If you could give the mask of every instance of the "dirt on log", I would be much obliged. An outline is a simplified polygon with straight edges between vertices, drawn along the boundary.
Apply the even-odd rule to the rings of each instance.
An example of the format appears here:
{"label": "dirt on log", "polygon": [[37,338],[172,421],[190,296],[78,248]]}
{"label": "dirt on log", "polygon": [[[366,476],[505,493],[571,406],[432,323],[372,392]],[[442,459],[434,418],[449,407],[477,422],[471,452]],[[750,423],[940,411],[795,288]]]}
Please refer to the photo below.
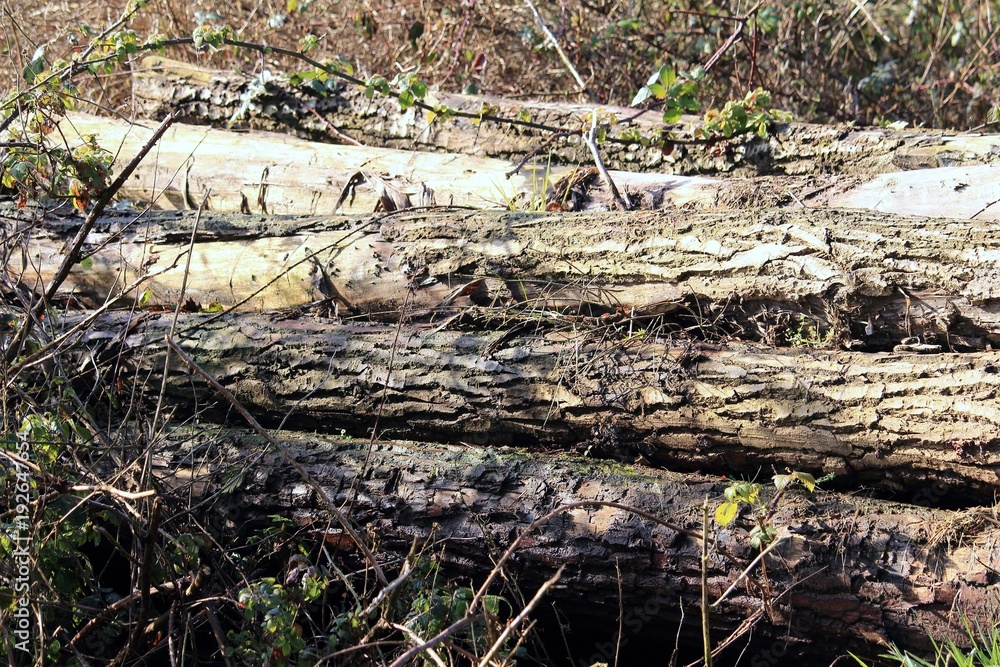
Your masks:
{"label": "dirt on log", "polygon": [[[558,164],[590,164],[593,158],[578,134],[590,126],[584,117],[595,109],[594,105],[510,101],[496,98],[433,93],[437,102],[477,116],[430,123],[426,111],[414,106],[402,113],[395,98],[366,99],[362,87],[332,82],[321,93],[309,86],[290,89],[277,80],[268,81],[263,92],[248,93],[251,77],[228,71],[212,71],[150,55],[133,72],[133,91],[141,114],[154,119],[176,110],[184,123],[229,124],[242,107],[248,112],[236,125],[295,133],[305,138],[342,143],[346,136],[365,145],[466,154],[516,161],[537,154]],[[779,125],[767,140],[749,136],[705,144],[694,142],[686,123],[665,129],[655,111],[601,106],[601,120],[613,120],[601,149],[608,168],[630,171],[651,171],[681,175],[724,173],[737,175],[829,173],[871,174],[918,168],[994,163],[1000,159],[1000,139],[995,135],[959,134],[940,131],[857,128],[792,123]],[[513,125],[478,120],[483,114],[521,120]],[[654,140],[646,147],[635,141],[636,132]],[[673,138],[660,139],[662,129],[672,130]]]}
{"label": "dirt on log", "polygon": [[[378,555],[387,561],[407,555],[415,538],[440,540],[442,558],[452,572],[481,581],[497,558],[532,521],[563,504],[584,501],[615,501],[652,514],[674,526],[668,528],[626,511],[608,506],[578,507],[557,516],[528,535],[508,565],[508,573],[526,596],[561,566],[567,567],[551,596],[576,632],[592,639],[594,653],[615,635],[606,618],[626,611],[625,641],[658,636],[660,654],[672,652],[681,606],[685,615],[683,635],[693,643],[700,637],[700,540],[686,531],[701,532],[701,505],[707,496],[713,509],[727,483],[720,480],[515,450],[377,442],[283,433],[281,438],[331,498],[374,538]],[[711,615],[716,642],[742,628],[726,659],[734,659],[748,642],[748,629],[757,640],[746,656],[768,647],[823,664],[849,650],[872,659],[892,640],[912,649],[928,648],[928,636],[967,642],[960,619],[991,627],[1000,613],[1000,530],[985,513],[943,511],[822,491],[789,490],[777,503],[773,523],[785,540]],[[273,450],[260,458],[261,437],[241,431],[206,432],[178,431],[157,458],[161,476],[169,485],[194,476],[200,485],[238,477],[245,480],[230,511],[233,524],[247,527],[267,523],[275,513],[318,528],[317,538],[350,549],[349,541],[329,524],[325,507],[306,483]],[[712,601],[720,596],[758,553],[747,541],[753,522],[745,512],[732,526],[714,530],[707,583]]]}
{"label": "dirt on log", "polygon": [[[375,428],[379,436],[482,446],[514,445],[541,450],[554,448],[659,465],[672,469],[754,477],[762,470],[804,470],[818,476],[835,472],[837,488],[874,487],[881,494],[916,503],[931,492],[933,501],[963,506],[992,503],[1000,487],[1000,356],[994,352],[974,354],[873,354],[829,350],[775,349],[744,345],[675,344],[653,333],[629,338],[611,330],[520,328],[496,332],[439,330],[432,326],[344,325],[322,318],[245,315],[222,318],[206,315],[184,316],[176,339],[196,363],[227,387],[257,417],[270,425],[366,437]],[[95,355],[122,353],[110,340],[123,341],[136,368],[159,391],[169,315],[104,316],[85,337]],[[167,393],[180,418],[208,410],[202,418],[237,418],[203,382],[175,358],[168,377]]]}
{"label": "dirt on log", "polygon": [[[367,217],[335,216],[296,217],[208,214],[201,218],[185,294],[192,307],[262,309],[296,307],[325,300],[341,315],[394,322],[447,317],[474,306],[480,316],[590,317],[641,328],[658,321],[695,335],[732,336],[778,346],[836,344],[855,350],[969,351],[1000,347],[1000,272],[995,259],[1000,249],[993,222],[909,217],[862,211],[770,210],[716,213],[673,211],[620,214],[543,214],[455,211],[410,211]],[[103,217],[87,241],[88,267],[77,266],[67,283],[67,293],[92,306],[119,296],[120,287],[150,273],[140,287],[121,297],[121,301],[174,306],[180,293],[194,213],[162,212],[138,216],[127,212]],[[25,239],[25,252],[12,254],[4,264],[9,278],[34,290],[50,279],[81,219],[11,213],[5,222],[8,237]]]}

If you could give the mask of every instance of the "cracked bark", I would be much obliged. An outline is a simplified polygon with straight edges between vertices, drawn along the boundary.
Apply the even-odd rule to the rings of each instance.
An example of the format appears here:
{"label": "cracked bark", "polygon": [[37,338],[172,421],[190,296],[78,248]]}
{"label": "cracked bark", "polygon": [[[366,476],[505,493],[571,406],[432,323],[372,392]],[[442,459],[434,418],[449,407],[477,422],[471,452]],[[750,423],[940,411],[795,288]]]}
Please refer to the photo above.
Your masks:
{"label": "cracked bark", "polygon": [[[733,175],[840,173],[871,174],[918,168],[993,163],[997,157],[997,137],[922,130],[893,130],[798,124],[781,125],[766,141],[751,137],[704,146],[676,143],[643,147],[636,143],[618,142],[619,134],[636,129],[652,137],[663,127],[655,112],[649,112],[612,128],[602,148],[607,168],[677,174],[726,173]],[[346,83],[322,97],[303,89],[290,91],[271,81],[267,93],[253,100],[257,111],[242,126],[296,133],[301,137],[338,143],[342,140],[328,130],[327,124],[367,145],[476,155],[516,161],[540,149],[557,164],[591,164],[589,151],[578,135],[552,140],[548,132],[459,118],[431,125],[416,106],[400,113],[396,99],[365,100],[362,90]],[[227,123],[240,106],[249,80],[227,71],[221,74],[152,55],[133,73],[133,90],[143,114],[154,119],[174,110],[182,122],[220,124]],[[478,115],[486,103],[500,116],[516,119],[522,111],[534,122],[571,131],[583,129],[583,118],[595,105],[507,101],[503,99],[435,93],[440,103]],[[603,106],[619,119],[634,118],[638,110]],[[689,135],[679,126],[675,133],[682,139]]]}
{"label": "cracked bark", "polygon": [[[751,477],[773,468],[837,474],[836,488],[867,486],[910,502],[990,503],[1000,488],[1000,377],[997,354],[878,354],[823,350],[779,350],[742,344],[677,346],[653,335],[622,340],[605,332],[542,329],[520,332],[436,331],[430,326],[339,325],[322,318],[264,316],[247,314],[206,323],[207,316],[185,316],[179,341],[188,354],[232,392],[256,416],[273,426],[290,414],[285,427],[365,437],[376,424],[379,436],[488,447],[515,445],[542,451],[555,448],[660,465],[674,469]],[[185,418],[205,409],[207,418],[224,418],[228,410],[187,368],[175,364],[168,378],[169,398]],[[124,341],[134,351],[139,372],[159,388],[164,336],[172,317],[149,316]],[[86,338],[97,350],[127,326],[128,315],[106,316]]]}
{"label": "cracked bark", "polygon": [[[886,640],[915,648],[928,646],[928,635],[964,640],[961,632],[948,624],[961,613],[971,621],[990,626],[1000,613],[1000,529],[974,513],[955,513],[827,492],[789,491],[779,503],[774,521],[789,537],[766,561],[767,585],[759,568],[712,616],[715,634],[720,638],[771,602],[753,633],[758,643],[746,655],[786,640],[788,654],[824,664],[849,650],[870,658],[882,652]],[[725,483],[713,478],[613,465],[587,459],[545,456],[523,451],[379,441],[368,454],[368,442],[282,432],[282,439],[335,500],[344,504],[374,538],[379,555],[387,560],[407,554],[414,538],[449,539],[441,557],[452,572],[480,580],[498,555],[529,523],[558,505],[585,500],[614,501],[644,510],[678,526],[700,531],[700,505],[706,496],[718,500]],[[623,609],[628,612],[625,639],[637,639],[636,622],[643,636],[660,636],[658,651],[672,651],[680,602],[687,609],[687,636],[699,638],[700,541],[610,506],[575,509],[550,521],[526,539],[509,566],[509,573],[525,590],[532,590],[563,564],[568,568],[551,597],[597,650],[600,642],[613,639],[606,618],[617,613],[620,570]],[[242,474],[246,482],[232,500],[230,518],[246,529],[277,513],[317,529],[317,536],[331,544],[344,544],[328,527],[321,504],[276,453],[257,459],[261,438],[242,431],[209,432],[178,430],[157,457],[161,477],[174,484],[193,476],[204,491],[227,475]],[[756,554],[746,541],[751,522],[746,515],[714,535],[708,579],[712,600],[722,593]],[[744,645],[739,641],[728,656],[733,659]]]}
{"label": "cracked bark", "polygon": [[[342,315],[386,321],[441,319],[474,305],[480,318],[598,316],[617,323],[636,317],[632,330],[661,322],[677,333],[727,335],[774,345],[825,341],[858,350],[889,350],[904,342],[958,351],[983,350],[1000,346],[1000,275],[995,258],[1000,249],[993,222],[907,217],[864,211],[769,210],[710,213],[672,211],[623,214],[543,214],[455,211],[410,211],[371,217],[329,216],[296,217],[205,214],[198,236],[186,293],[193,305],[261,309],[297,307],[329,298]],[[140,273],[163,271],[143,284],[148,305],[174,305],[179,294],[184,262],[170,268],[187,248],[193,213],[163,212],[146,215],[139,224],[126,214],[103,217],[87,242],[93,267],[72,272],[66,288],[85,303],[99,304]],[[7,276],[34,289],[49,279],[78,220],[49,217],[44,224],[14,215],[4,223],[9,235],[25,239],[26,252],[13,254],[6,262]],[[136,293],[123,297],[123,303],[139,299]]]}

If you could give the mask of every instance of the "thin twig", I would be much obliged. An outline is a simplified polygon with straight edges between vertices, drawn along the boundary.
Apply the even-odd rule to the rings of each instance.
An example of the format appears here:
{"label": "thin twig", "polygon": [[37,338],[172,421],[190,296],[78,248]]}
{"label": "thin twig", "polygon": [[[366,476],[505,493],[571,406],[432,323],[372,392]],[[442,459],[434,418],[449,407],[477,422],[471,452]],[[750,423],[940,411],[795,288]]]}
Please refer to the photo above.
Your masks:
{"label": "thin twig", "polygon": [[259,423],[233,395],[233,394],[202,368],[181,349],[173,339],[167,338],[167,345],[194,371],[225,398],[244,418],[250,426],[275,447],[286,461],[291,465],[305,482],[310,485],[362,552],[382,585],[388,585],[388,581],[382,569],[371,550],[346,517],[335,505],[323,488],[292,454],[288,449],[266,430]]}
{"label": "thin twig", "polygon": [[1000,199],[996,199],[991,201],[971,216],[970,215],[970,219],[974,219],[981,214],[994,205],[1000,202]]}
{"label": "thin twig", "polygon": [[620,563],[617,557],[615,563],[617,577],[616,577],[618,592],[618,601],[619,611],[618,628],[616,638],[615,654],[614,658],[613,667],[618,667],[623,629],[623,621],[624,615],[622,593],[622,589]]}
{"label": "thin twig", "polygon": [[78,260],[84,243],[92,228],[111,200],[130,177],[139,164],[171,125],[176,117],[174,113],[170,113],[113,182],[100,196],[65,253],[62,264],[58,268],[41,298],[32,308],[25,318],[23,325],[7,350],[6,360],[9,364],[18,353],[31,331],[33,323],[38,319],[53,300],[58,290],[68,277],[73,266]]}
{"label": "thin twig", "polygon": [[217,643],[220,649],[220,652],[227,667],[235,667],[227,653],[227,644],[225,640],[225,634],[222,630],[221,625],[215,612],[212,605],[203,602],[203,607],[205,614]]}
{"label": "thin twig", "polygon": [[785,536],[781,536],[775,540],[750,563],[730,586],[715,602],[710,605],[710,608],[714,610],[731,594],[742,580],[747,577],[751,570],[773,549],[779,544],[784,541]]}
{"label": "thin twig", "polygon": [[[203,212],[211,192],[211,188],[207,188],[197,210],[190,237],[185,266],[182,278],[182,283],[167,338],[171,338],[175,336],[180,311],[185,299],[194,246]],[[150,431],[152,435],[156,433],[167,387],[170,361],[170,347],[165,350],[163,374],[160,391],[153,417]]]}
{"label": "thin twig", "polygon": [[[421,645],[425,645],[426,641],[422,638],[414,631],[404,625],[394,623],[390,626],[402,632],[413,640],[417,642]],[[438,653],[433,648],[429,647],[425,649],[435,663],[440,667],[447,667],[446,665]]]}
{"label": "thin twig", "polygon": [[866,20],[876,31],[883,40],[887,43],[892,43],[892,40],[878,24],[865,7],[863,2],[860,0],[852,0],[856,8],[855,10],[848,19],[850,22],[850,18],[859,11],[862,13]]}
{"label": "thin twig", "polygon": [[357,146],[364,146],[361,142],[341,132],[327,119],[321,115],[312,107],[308,107],[308,110],[318,119],[326,125],[328,131],[333,135],[346,143]]}
{"label": "thin twig", "polygon": [[597,98],[588,88],[553,34],[547,26],[540,14],[537,8],[532,0],[524,0],[534,14],[536,20],[545,35],[547,40],[555,49],[560,58],[578,85],[580,94],[586,94],[591,103],[597,103]]}
{"label": "thin twig", "polygon": [[434,647],[445,639],[463,628],[479,618],[480,617],[467,614],[434,637],[423,644],[411,648],[389,665],[389,667],[401,667],[414,657],[426,650]]}
{"label": "thin twig", "polygon": [[478,667],[487,667],[489,662],[499,650],[510,635],[526,618],[551,587],[555,585],[561,577],[566,565],[563,563],[554,575],[541,585],[538,590],[529,602],[515,618],[509,621],[486,655],[479,662]]}
{"label": "thin twig", "polygon": [[389,385],[394,368],[395,358],[401,331],[406,314],[409,301],[412,294],[412,289],[408,289],[402,305],[391,345],[381,399],[373,421],[372,430],[369,440],[364,461],[363,461],[360,474],[355,477],[349,493],[348,508],[352,507],[357,494],[357,486],[359,479],[364,479],[372,452],[378,439],[378,426],[388,400]]}
{"label": "thin twig", "polygon": [[509,171],[504,174],[505,178],[509,180],[514,175],[518,173],[527,163],[530,160],[544,150],[556,140],[560,138],[568,137],[572,133],[565,131],[560,131],[552,134],[536,148],[527,154]]}
{"label": "thin twig", "polygon": [[737,24],[727,41],[713,54],[703,67],[705,72],[709,72],[714,66],[719,59],[741,36],[748,20],[757,12],[762,2],[757,2],[753,7],[737,20]]}
{"label": "thin twig", "polygon": [[107,493],[111,495],[130,500],[136,500],[156,495],[156,490],[149,490],[138,492],[128,492],[106,485],[73,485],[66,488],[68,491],[73,492],[95,493],[100,492]]}
{"label": "thin twig", "polygon": [[[136,602],[141,596],[141,592],[136,591],[113,602],[86,623],[72,638],[69,643],[77,647],[82,640],[121,610]],[[189,574],[172,581],[160,583],[148,591],[148,595],[161,595],[171,591],[178,591],[182,584],[193,581],[195,574]]]}
{"label": "thin twig", "polygon": [[611,177],[601,157],[596,141],[597,119],[597,110],[596,108],[591,111],[591,126],[590,130],[582,135],[584,140],[591,152],[597,168],[602,180],[611,193],[617,206],[620,210],[627,211],[632,210],[632,204],[626,193],[623,197]]}
{"label": "thin twig", "polygon": [[[468,614],[473,614],[507,561],[513,554],[527,536],[534,530],[562,513],[575,509],[587,507],[610,507],[630,512],[677,532],[701,539],[703,534],[673,524],[642,510],[620,503],[609,501],[588,500],[563,504],[532,522],[518,535],[494,566],[484,583],[480,587],[467,609]],[[415,647],[392,663],[389,667],[400,667],[420,652]],[[453,632],[460,620],[427,642],[432,646],[437,644]],[[465,620],[471,617],[466,616]]]}

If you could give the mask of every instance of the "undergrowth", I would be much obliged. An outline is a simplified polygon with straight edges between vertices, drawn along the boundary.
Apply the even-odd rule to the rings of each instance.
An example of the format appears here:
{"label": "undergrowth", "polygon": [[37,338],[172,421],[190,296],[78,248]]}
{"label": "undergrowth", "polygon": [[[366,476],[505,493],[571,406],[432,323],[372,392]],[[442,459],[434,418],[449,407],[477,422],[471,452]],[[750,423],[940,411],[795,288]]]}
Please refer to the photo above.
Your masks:
{"label": "undergrowth", "polygon": [[[8,272],[6,260],[0,288],[5,310],[0,319],[3,365],[0,495],[9,499],[0,515],[0,555],[5,576],[0,595],[4,629],[0,649],[13,662],[29,663],[22,651],[47,664],[143,664],[149,661],[225,660],[256,664],[401,663],[433,647],[441,663],[509,663],[521,657],[528,632],[518,626],[537,599],[514,608],[520,591],[494,583],[522,536],[501,556],[485,584],[448,577],[433,543],[417,540],[403,561],[379,562],[377,539],[313,522],[232,525],[228,504],[252,470],[254,452],[242,452],[241,470],[208,445],[181,456],[207,464],[208,475],[181,479],[161,461],[170,433],[142,395],[150,392],[128,360],[121,340],[86,339],[88,316],[58,293],[65,271],[47,280]],[[44,209],[33,219],[31,205],[67,203],[93,218],[115,195],[110,151],[91,140],[69,147],[58,131],[59,117],[73,105],[89,105],[109,114],[128,110],[127,72],[141,52],[167,48],[195,62],[214,52],[214,66],[237,66],[260,73],[274,63],[297,83],[338,75],[375,95],[393,95],[403,107],[422,104],[431,87],[507,94],[576,95],[523,6],[438,3],[381,5],[291,0],[247,5],[132,3],[110,19],[91,6],[81,14],[57,4],[5,6],[5,69],[16,86],[3,97],[3,185],[21,211],[6,216],[5,260],[25,251],[24,239],[43,223]],[[896,7],[884,4],[859,14],[845,6],[800,0],[743,14],[731,5],[569,5],[545,8],[599,100],[650,103],[670,123],[682,112],[708,109],[698,127],[701,140],[767,131],[781,116],[770,110],[773,102],[807,118],[867,121],[882,118],[964,126],[983,122],[994,103],[996,36],[990,4]],[[720,526],[732,523],[745,505],[751,507],[757,524],[748,531],[754,548],[762,552],[777,534],[758,485],[731,486],[716,516]],[[508,204],[537,210],[564,206],[569,188],[550,198],[548,172],[528,202]],[[819,327],[803,320],[786,334],[790,344],[813,347],[830,343]],[[617,313],[626,342],[638,344],[657,334],[652,326]],[[63,268],[86,266],[84,221],[79,242],[67,247]],[[329,61],[301,69],[304,53],[342,47]],[[795,481],[812,490],[815,481],[804,472],[778,476],[779,493]],[[426,105],[442,121],[454,115],[448,108]],[[731,33],[737,57],[720,58]],[[318,487],[312,488],[333,514],[338,511]],[[708,545],[706,537],[672,525]],[[139,293],[142,280],[121,289]]]}
{"label": "undergrowth", "polygon": [[[597,100],[626,106],[654,66],[688,72],[712,62],[702,102],[705,109],[720,106],[759,86],[773,94],[774,104],[802,120],[871,123],[904,122],[914,126],[969,128],[984,124],[998,103],[998,5],[995,1],[843,3],[832,0],[783,0],[751,6],[727,0],[704,3],[687,0],[680,2],[542,4],[539,10]],[[138,34],[190,35],[198,27],[228,24],[238,39],[295,50],[311,45],[345,58],[363,77],[400,70],[444,91],[473,92],[510,97],[579,98],[580,92],[525,3],[512,0],[487,4],[437,0],[415,4],[360,1],[298,0],[221,4],[212,0],[183,3],[154,2],[131,24]],[[71,4],[32,0],[7,6],[5,37],[7,81],[22,81],[39,48],[51,62],[78,50],[124,9],[125,2]],[[127,76],[111,75],[85,84],[86,94],[105,110],[128,113],[131,105]],[[212,59],[213,68],[237,67],[254,74],[292,69],[289,57],[231,52]],[[202,63],[205,54],[191,49],[172,52],[171,56]],[[728,43],[727,52],[712,59]]]}

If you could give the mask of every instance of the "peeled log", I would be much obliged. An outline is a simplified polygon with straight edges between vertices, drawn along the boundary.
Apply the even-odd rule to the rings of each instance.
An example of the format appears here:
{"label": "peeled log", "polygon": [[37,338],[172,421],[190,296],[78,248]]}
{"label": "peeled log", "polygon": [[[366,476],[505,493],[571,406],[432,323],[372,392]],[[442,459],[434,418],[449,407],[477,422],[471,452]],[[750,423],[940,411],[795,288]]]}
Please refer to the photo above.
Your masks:
{"label": "peeled log", "polygon": [[[859,349],[890,349],[906,340],[949,350],[980,350],[1000,346],[1000,245],[993,222],[906,217],[861,211],[772,210],[717,213],[673,211],[620,214],[540,214],[455,211],[409,211],[372,217],[279,217],[205,214],[195,244],[186,296],[193,304],[268,309],[302,305],[328,298],[341,314],[385,321],[449,316],[474,304],[488,317],[508,317],[512,312],[641,319],[638,329],[657,316],[678,328],[782,345],[813,330],[817,339]],[[140,221],[127,214],[103,217],[88,241],[92,267],[75,269],[66,286],[77,298],[96,306],[143,272],[158,272],[125,299],[135,302],[146,289],[149,305],[177,303],[194,213],[170,212],[145,215]],[[9,277],[34,288],[50,279],[79,220],[50,217],[42,224],[11,218],[7,233],[27,238],[26,253],[13,255],[5,266]]]}
{"label": "peeled log", "polygon": [[[509,209],[614,210],[613,199],[593,168],[531,163],[516,174],[513,162],[490,158],[311,142],[271,132],[242,132],[175,124],[158,143],[154,155],[142,162],[119,193],[135,202],[148,202],[156,209],[194,209],[210,191],[206,206],[213,211],[301,214],[367,213],[374,210],[380,196],[372,184],[355,188],[354,196],[340,204],[339,197],[353,177],[363,169],[410,196],[413,205],[421,204],[421,188],[430,188],[435,203],[476,208]],[[888,213],[1000,220],[1000,165],[974,165],[888,173],[873,177],[824,175],[741,178],[719,178],[611,171],[612,180],[638,210],[684,207],[690,209],[757,209],[774,206],[821,208],[866,208]],[[118,155],[116,170],[131,159],[149,139],[154,127],[73,113],[59,128],[72,144],[91,134]]]}
{"label": "peeled log", "polygon": [[[850,650],[871,660],[892,640],[911,650],[929,649],[928,635],[966,643],[961,618],[991,628],[1000,614],[1000,528],[981,514],[948,512],[822,491],[811,495],[792,489],[778,503],[772,524],[788,537],[766,561],[767,583],[758,567],[712,615],[713,639],[720,641],[746,619],[761,613],[747,658],[780,640],[788,655],[811,659],[810,664],[825,664]],[[282,433],[281,438],[337,505],[349,509],[351,518],[376,540],[376,552],[387,561],[407,555],[414,538],[432,537],[450,571],[481,581],[497,557],[530,522],[561,504],[586,500],[614,501],[644,510],[679,527],[701,532],[701,503],[708,496],[714,509],[726,484],[720,480],[513,450],[378,442],[368,451],[368,441]],[[645,610],[641,628],[628,621],[622,631],[627,644],[645,640],[663,656],[672,652],[681,603],[685,611],[684,641],[695,643],[699,636],[700,540],[610,506],[574,509],[544,524],[525,540],[506,570],[526,597],[562,565],[567,565],[560,583],[549,595],[569,621],[573,640],[585,644],[583,660],[615,635],[607,620],[621,609],[633,622]],[[273,450],[258,460],[261,438],[248,432],[175,432],[175,444],[158,455],[161,476],[168,481],[190,473],[204,483],[206,470],[213,470],[217,484],[241,471],[246,483],[230,507],[235,525],[269,524],[274,513],[329,531],[329,516],[313,492]],[[713,528],[708,581],[710,599],[716,600],[756,555],[746,539],[753,522],[746,514],[726,529]],[[723,658],[731,665],[747,641],[744,635]],[[331,544],[346,543],[327,532]]]}
{"label": "peeled log", "polygon": [[[517,332],[436,331],[429,325],[407,327],[346,325],[319,318],[244,315],[220,319],[202,315],[183,318],[178,342],[195,361],[230,390],[258,418],[275,425],[289,415],[286,427],[365,436],[376,426],[380,437],[480,445],[570,449],[670,467],[754,477],[762,470],[793,468],[817,475],[834,472],[845,489],[863,484],[915,503],[933,489],[931,502],[990,503],[1000,488],[1000,354],[878,354],[820,350],[777,350],[737,344],[722,347],[695,344],[675,345],[653,335],[624,339],[610,330],[530,329]],[[149,314],[126,340],[150,385],[159,389],[164,336],[173,318]],[[168,396],[187,413],[208,406],[218,397],[176,360],[169,375]],[[96,345],[125,331],[127,314],[104,318],[86,337]],[[224,405],[212,415],[226,415],[230,407]]]}
{"label": "peeled log", "polygon": [[[1000,138],[996,135],[959,134],[940,131],[842,127],[793,123],[779,126],[765,141],[751,136],[705,145],[680,143],[692,137],[682,126],[672,128],[679,141],[642,147],[626,134],[636,130],[654,139],[663,127],[657,112],[602,106],[602,120],[613,115],[620,121],[612,125],[601,149],[608,168],[630,171],[651,171],[681,175],[724,173],[743,175],[843,173],[871,174],[919,168],[996,163]],[[517,161],[540,150],[543,163],[548,155],[556,164],[590,164],[593,159],[578,134],[553,140],[551,131],[459,118],[443,123],[429,123],[426,112],[414,106],[401,113],[396,99],[365,100],[362,89],[350,84],[337,85],[322,97],[305,86],[291,90],[274,81],[267,83],[267,92],[254,98],[251,113],[239,123],[246,127],[297,132],[301,136],[340,143],[344,134],[366,145],[459,153]],[[133,90],[142,113],[155,119],[175,110],[183,122],[225,125],[242,105],[250,78],[226,71],[212,71],[157,56],[145,57],[133,73]],[[457,95],[434,92],[439,103],[478,115],[486,104],[499,116],[516,119],[523,112],[532,122],[576,133],[590,125],[583,118],[596,108],[592,105],[513,101],[489,97]]]}

